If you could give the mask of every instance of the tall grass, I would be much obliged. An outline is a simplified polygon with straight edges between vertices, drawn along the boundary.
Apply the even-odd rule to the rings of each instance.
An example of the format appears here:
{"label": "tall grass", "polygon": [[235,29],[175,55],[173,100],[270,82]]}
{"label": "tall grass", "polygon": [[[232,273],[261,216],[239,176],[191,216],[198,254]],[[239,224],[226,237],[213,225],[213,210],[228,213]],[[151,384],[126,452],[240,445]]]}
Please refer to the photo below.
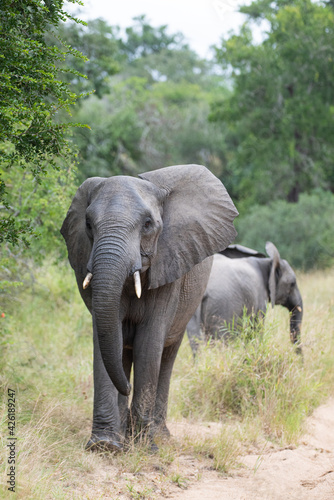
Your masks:
{"label": "tall grass", "polygon": [[303,356],[297,355],[289,340],[289,316],[287,310],[279,307],[268,311],[263,331],[251,330],[249,325],[245,324],[243,332],[226,345],[219,341],[211,342],[202,347],[195,362],[193,362],[187,346],[183,346],[184,352],[177,359],[176,371],[179,375],[173,386],[173,404],[169,414],[174,418],[186,417],[195,420],[203,420],[225,421],[233,416],[245,423],[251,420],[256,421],[260,431],[268,438],[281,439],[287,442],[295,441],[303,430],[302,424],[313,408],[331,393],[334,387],[334,299],[332,293],[332,286],[334,275],[333,270],[329,272],[317,272],[298,276],[304,300],[304,315],[302,331],[302,342]]}
{"label": "tall grass", "polygon": [[297,357],[289,340],[288,312],[278,307],[269,312],[262,336],[247,331],[227,346],[219,344],[204,346],[195,363],[185,337],[176,362],[171,387],[169,419],[175,421],[187,419],[191,422],[218,421],[220,425],[218,434],[192,435],[185,432],[183,437],[160,443],[159,454],[153,457],[147,451],[144,445],[131,444],[125,453],[118,455],[88,453],[83,448],[90,435],[93,399],[91,319],[79,296],[73,275],[68,267],[48,265],[37,271],[34,290],[23,291],[5,310],[5,318],[0,317],[0,423],[1,427],[0,498],[8,498],[8,492],[2,484],[8,470],[7,457],[7,388],[15,389],[17,400],[17,493],[11,498],[37,499],[160,498],[168,493],[171,483],[183,488],[188,483],[179,461],[185,453],[211,462],[211,466],[225,472],[236,463],[239,444],[260,438],[273,439],[288,443],[296,440],[302,430],[305,418],[333,389],[334,371],[333,366],[334,300],[332,293],[334,270],[298,276],[298,282],[303,295],[305,312],[302,333],[304,358]]}

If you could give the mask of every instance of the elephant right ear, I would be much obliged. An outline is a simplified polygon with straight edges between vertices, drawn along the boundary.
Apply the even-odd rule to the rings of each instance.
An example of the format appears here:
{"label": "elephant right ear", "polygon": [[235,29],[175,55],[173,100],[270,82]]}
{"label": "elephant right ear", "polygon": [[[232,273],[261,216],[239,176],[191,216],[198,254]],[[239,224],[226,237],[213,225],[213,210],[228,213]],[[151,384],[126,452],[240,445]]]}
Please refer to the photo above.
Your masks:
{"label": "elephant right ear", "polygon": [[276,274],[280,267],[280,255],[277,248],[273,243],[268,241],[265,246],[268,256],[272,259],[272,263],[270,272],[269,281],[269,287],[270,299],[273,307],[274,307],[276,298]]}
{"label": "elephant right ear", "polygon": [[67,246],[69,262],[76,273],[82,277],[86,276],[87,272],[86,266],[90,256],[92,245],[86,231],[86,210],[90,203],[92,190],[106,179],[98,177],[94,177],[86,180],[78,189],[74,197],[60,231],[65,240]]}

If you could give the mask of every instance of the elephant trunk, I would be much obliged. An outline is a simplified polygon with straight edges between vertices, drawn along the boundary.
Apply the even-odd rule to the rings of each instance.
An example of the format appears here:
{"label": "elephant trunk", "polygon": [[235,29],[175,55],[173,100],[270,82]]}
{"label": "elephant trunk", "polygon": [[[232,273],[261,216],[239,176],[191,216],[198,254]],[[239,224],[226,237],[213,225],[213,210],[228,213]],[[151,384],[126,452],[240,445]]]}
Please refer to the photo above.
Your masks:
{"label": "elephant trunk", "polygon": [[123,370],[122,357],[123,347],[122,318],[120,314],[120,305],[122,293],[125,281],[129,276],[131,270],[124,240],[118,242],[114,235],[113,238],[102,238],[96,245],[93,260],[92,301],[94,320],[96,326],[101,354],[105,367],[110,378],[118,391],[125,396],[129,395],[131,388],[130,384]]}
{"label": "elephant trunk", "polygon": [[286,305],[286,306],[291,313],[290,320],[290,337],[293,344],[300,344],[301,326],[303,315],[303,303],[301,295],[297,287],[292,297],[290,297]]}

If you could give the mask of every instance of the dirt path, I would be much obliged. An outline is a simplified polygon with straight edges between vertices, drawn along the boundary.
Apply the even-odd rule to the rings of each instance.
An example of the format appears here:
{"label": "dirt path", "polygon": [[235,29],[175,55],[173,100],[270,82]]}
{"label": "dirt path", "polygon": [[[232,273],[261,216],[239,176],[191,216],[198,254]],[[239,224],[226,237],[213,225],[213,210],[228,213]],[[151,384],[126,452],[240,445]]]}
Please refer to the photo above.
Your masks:
{"label": "dirt path", "polygon": [[[327,404],[320,406],[308,420],[307,426],[308,432],[300,441],[298,447],[282,449],[267,448],[255,454],[247,455],[240,458],[242,466],[236,470],[232,471],[229,477],[224,478],[216,472],[205,469],[198,471],[195,463],[189,457],[188,478],[193,467],[194,480],[188,480],[188,490],[172,491],[168,498],[175,500],[295,500],[334,500],[334,399],[331,399]],[[199,426],[176,424],[170,427],[174,437],[187,433],[200,432]]]}

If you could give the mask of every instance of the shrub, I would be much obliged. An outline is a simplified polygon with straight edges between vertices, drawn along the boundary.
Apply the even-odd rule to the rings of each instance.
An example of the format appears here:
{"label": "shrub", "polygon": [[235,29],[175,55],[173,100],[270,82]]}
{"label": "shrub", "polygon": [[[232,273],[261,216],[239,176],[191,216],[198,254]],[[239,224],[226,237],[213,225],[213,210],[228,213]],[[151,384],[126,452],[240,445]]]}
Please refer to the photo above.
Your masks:
{"label": "shrub", "polygon": [[267,206],[254,206],[249,213],[243,216],[237,221],[238,241],[242,244],[256,249],[260,251],[264,249],[266,240],[272,241],[277,247],[282,255],[293,267],[305,270],[313,269],[321,269],[331,266],[334,261],[334,234],[333,230],[334,210],[334,197],[332,193],[319,190],[309,194],[302,194],[298,203],[293,204],[282,201],[276,201]]}

